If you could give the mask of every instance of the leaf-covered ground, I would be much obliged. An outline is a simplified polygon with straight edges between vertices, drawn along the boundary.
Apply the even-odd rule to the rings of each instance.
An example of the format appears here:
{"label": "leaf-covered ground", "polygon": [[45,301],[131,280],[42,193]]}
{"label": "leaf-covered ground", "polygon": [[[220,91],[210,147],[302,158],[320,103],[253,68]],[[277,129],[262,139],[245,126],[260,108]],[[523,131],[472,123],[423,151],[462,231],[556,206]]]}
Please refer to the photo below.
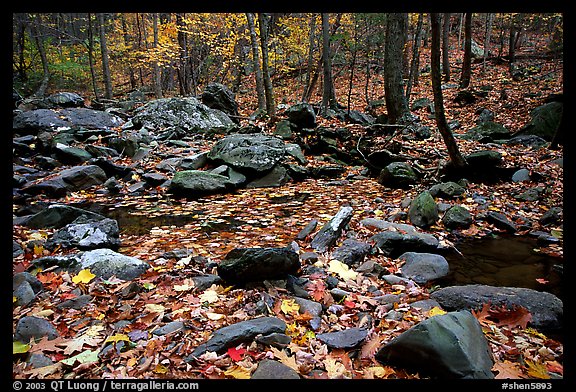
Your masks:
{"label": "leaf-covered ground", "polygon": [[[120,227],[122,244],[118,252],[148,261],[153,268],[134,281],[140,291],[130,296],[129,283],[114,278],[106,280],[50,270],[36,272],[45,290],[30,306],[13,308],[13,324],[26,314],[48,318],[61,334],[56,340],[43,340],[14,350],[47,355],[55,365],[34,369],[26,367],[22,353],[13,358],[13,376],[20,378],[215,378],[249,378],[260,360],[271,357],[293,368],[304,378],[349,378],[418,379],[420,374],[380,364],[374,358],[375,351],[383,344],[423,320],[443,311],[436,308],[427,313],[410,306],[411,302],[428,297],[432,288],[388,283],[361,272],[331,269],[344,282],[339,287],[352,293],[342,301],[334,301],[320,276],[306,275],[310,282],[307,288],[313,299],[326,305],[320,330],[311,331],[308,314],[301,314],[288,290],[266,283],[240,288],[215,285],[202,291],[195,289],[192,277],[215,272],[214,265],[235,247],[283,247],[291,244],[300,230],[312,219],[319,219],[319,228],[347,203],[355,212],[347,230],[365,242],[376,232],[358,224],[366,217],[387,219],[405,210],[401,203],[434,184],[439,159],[447,159],[445,147],[437,131],[429,141],[400,140],[403,154],[415,156],[430,175],[421,183],[408,190],[387,189],[373,179],[309,180],[276,188],[247,189],[197,200],[175,199],[159,187],[136,197],[125,190],[115,197],[87,191],[70,194],[61,202],[78,205],[100,204],[141,226],[139,230]],[[526,326],[527,315],[517,311],[485,307],[476,313],[494,355],[496,378],[525,378],[542,379],[563,377],[563,343]],[[562,91],[562,71],[557,62],[541,63],[541,71],[517,83],[510,78],[506,67],[489,64],[487,73],[481,77],[481,64],[473,67],[475,86],[492,85],[494,93],[474,104],[462,108],[451,102],[458,89],[445,90],[447,118],[461,122],[459,133],[473,127],[479,106],[494,111],[496,120],[514,132],[528,121],[530,110],[539,105],[546,95]],[[470,196],[475,193],[489,199],[488,209],[503,213],[513,221],[520,215],[533,223],[532,230],[551,230],[539,227],[538,218],[551,207],[563,205],[563,168],[550,162],[563,156],[563,150],[531,149],[518,146],[489,145],[503,155],[505,165],[524,167],[541,174],[547,193],[537,202],[521,202],[513,197],[528,185],[509,182],[494,184],[469,183],[465,197],[458,201],[476,215],[482,207]],[[286,321],[292,342],[285,351],[255,343],[239,345],[222,354],[207,353],[196,363],[186,363],[183,359],[217,329],[261,314],[256,304],[264,298],[273,300],[266,312]],[[332,350],[315,338],[315,334],[357,326],[366,311],[376,320],[365,343],[358,350]],[[384,320],[387,309],[372,299],[372,292],[406,294],[394,310],[403,314],[400,320]],[[14,226],[13,238],[21,244],[50,235],[51,230],[33,230]],[[500,230],[480,219],[458,236],[480,237]],[[57,303],[83,294],[92,295],[92,301],[81,310],[59,309]],[[13,272],[25,270],[32,259],[50,253],[40,247],[14,259]],[[427,230],[449,245],[458,238],[440,223]],[[175,319],[185,322],[186,329],[160,336],[152,332]],[[397,262],[378,253],[367,257],[393,273],[399,269]],[[432,96],[427,74],[413,91],[412,99]],[[240,94],[237,98],[245,115],[250,114],[253,96]],[[191,251],[189,258],[163,258],[164,252],[184,248]],[[476,142],[458,141],[463,154],[487,147]],[[321,118],[321,125],[347,127],[361,134],[362,127]],[[537,250],[563,259],[562,243]],[[363,80],[359,79],[352,101],[362,110]],[[279,86],[277,93],[292,103],[300,93]],[[321,254],[316,264],[330,271],[331,251]],[[197,139],[195,147],[205,152],[214,141]],[[428,112],[417,112],[424,123],[436,128]],[[157,161],[145,161],[138,164],[143,173],[153,168]],[[309,238],[297,242],[301,253],[310,251]],[[324,156],[309,156],[310,165],[326,164]],[[504,88],[508,94],[505,108],[497,93]],[[346,175],[359,175],[363,167],[349,167]],[[345,97],[347,81],[336,94]],[[198,256],[205,257],[206,263],[197,263]]]}

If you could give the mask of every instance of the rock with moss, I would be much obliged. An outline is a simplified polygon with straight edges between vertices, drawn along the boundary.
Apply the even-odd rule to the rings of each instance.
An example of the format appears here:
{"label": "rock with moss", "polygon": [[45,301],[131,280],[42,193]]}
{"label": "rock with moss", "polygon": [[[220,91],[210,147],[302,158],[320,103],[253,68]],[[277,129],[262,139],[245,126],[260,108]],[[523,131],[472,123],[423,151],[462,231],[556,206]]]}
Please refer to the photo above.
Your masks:
{"label": "rock with moss", "polygon": [[418,227],[425,228],[431,226],[439,219],[438,206],[429,191],[424,191],[417,196],[411,203],[408,213],[409,219],[412,224]]}

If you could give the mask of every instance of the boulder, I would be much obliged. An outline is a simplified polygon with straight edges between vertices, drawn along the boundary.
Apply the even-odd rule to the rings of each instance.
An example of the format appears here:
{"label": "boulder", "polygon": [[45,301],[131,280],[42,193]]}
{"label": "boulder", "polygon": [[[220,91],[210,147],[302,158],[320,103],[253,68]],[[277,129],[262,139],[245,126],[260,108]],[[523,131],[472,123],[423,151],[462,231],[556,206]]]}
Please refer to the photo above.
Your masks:
{"label": "boulder", "polygon": [[317,339],[324,343],[329,347],[333,349],[352,349],[357,347],[364,342],[369,332],[364,328],[348,328],[341,331],[322,333],[316,335]]}
{"label": "boulder", "polygon": [[278,361],[270,359],[262,359],[258,364],[257,368],[251,376],[251,379],[300,379],[299,374],[295,370],[288,366]]}
{"label": "boulder", "polygon": [[454,205],[447,210],[444,214],[442,218],[442,222],[447,228],[452,229],[467,229],[472,225],[473,221],[472,215],[470,213],[464,206],[458,205]]}
{"label": "boulder", "polygon": [[114,128],[122,125],[123,121],[119,117],[103,111],[94,110],[86,108],[69,108],[56,110],[46,109],[37,109],[18,113],[13,119],[13,131],[17,133],[37,134],[41,131],[54,131],[59,128],[64,127],[81,127],[89,129],[101,129]]}
{"label": "boulder", "polygon": [[184,170],[175,173],[168,188],[168,192],[169,192],[177,196],[192,198],[196,198],[217,193],[221,193],[229,191],[232,187],[232,183],[230,182],[228,177],[200,170]]}
{"label": "boulder", "polygon": [[344,228],[348,225],[353,215],[353,209],[349,206],[344,206],[339,209],[336,215],[319,230],[314,236],[310,244],[313,249],[318,252],[326,252],[329,248],[333,246],[340,237]]}
{"label": "boulder", "polygon": [[32,339],[38,341],[45,336],[50,340],[56,339],[59,335],[55,327],[46,319],[34,316],[23,316],[18,322],[15,330],[14,339],[27,344]]}
{"label": "boulder", "polygon": [[149,268],[149,264],[137,258],[124,255],[109,249],[97,249],[95,250],[87,251],[82,254],[79,259],[80,269],[89,269],[95,275],[104,279],[108,279],[113,276],[123,280],[132,280],[138,277],[145,272]]}
{"label": "boulder", "polygon": [[429,376],[445,379],[490,379],[494,378],[492,371],[493,362],[489,346],[478,320],[468,311],[459,311],[431,317],[404,332],[382,347],[377,351],[375,358],[383,364],[403,367],[415,370]]}
{"label": "boulder", "polygon": [[25,219],[22,224],[32,229],[40,229],[44,228],[57,229],[61,228],[71,223],[79,217],[83,217],[92,220],[100,220],[105,219],[105,216],[79,208],[67,205],[59,204],[52,204],[39,212]]}
{"label": "boulder", "polygon": [[476,284],[471,285],[453,286],[442,288],[433,292],[430,297],[440,303],[443,308],[450,311],[457,310],[480,310],[484,304],[490,304],[497,307],[502,306],[509,308],[516,306],[521,306],[527,309],[533,317],[528,325],[541,330],[557,330],[562,328],[563,318],[563,302],[553,294],[526,288],[500,287]]}
{"label": "boulder", "polygon": [[423,191],[411,202],[408,214],[411,223],[418,227],[425,228],[429,227],[435,223],[439,219],[438,210],[438,206],[429,191]]}
{"label": "boulder", "polygon": [[409,251],[422,252],[437,252],[439,249],[439,242],[437,238],[431,234],[427,233],[419,233],[405,234],[395,231],[385,231],[372,236],[370,240],[374,242],[374,246],[378,248],[387,256],[393,258],[397,258],[402,254]]}
{"label": "boulder", "polygon": [[49,95],[45,100],[48,104],[54,107],[84,107],[84,100],[81,96],[76,93],[68,92],[59,92]]}
{"label": "boulder", "polygon": [[53,234],[53,236],[47,241],[46,246],[49,250],[59,245],[65,248],[76,247],[83,250],[102,248],[118,249],[120,245],[119,230],[118,224],[116,220],[105,218],[105,219],[84,223],[70,223]]}
{"label": "boulder", "polygon": [[340,261],[350,266],[354,265],[358,265],[362,263],[371,250],[371,245],[367,243],[356,240],[352,238],[344,240],[343,244],[332,252],[332,258]]}
{"label": "boulder", "polygon": [[202,103],[210,108],[219,110],[231,117],[232,121],[239,125],[240,122],[238,116],[239,116],[238,109],[238,104],[235,100],[235,95],[229,88],[222,84],[218,83],[210,83],[205,88],[201,96]]}
{"label": "boulder", "polygon": [[241,284],[249,282],[286,278],[289,274],[293,275],[297,273],[300,268],[300,262],[298,254],[292,248],[237,248],[230,251],[218,265],[217,270],[218,274],[223,280],[229,284]]}
{"label": "boulder", "polygon": [[314,128],[316,125],[316,115],[312,106],[308,103],[304,102],[300,102],[288,108],[285,112],[290,122],[295,125],[299,128]]}
{"label": "boulder", "polygon": [[423,285],[435,280],[442,278],[448,275],[449,271],[449,265],[446,259],[442,255],[427,253],[407,252],[399,256],[399,259],[404,261],[404,263],[401,267],[401,276],[410,279],[419,284]]}
{"label": "boulder", "polygon": [[234,122],[223,112],[219,110],[210,108],[193,97],[174,97],[157,99],[149,102],[136,110],[134,115],[130,121],[125,127],[131,126],[137,129],[144,127],[151,129],[162,129],[172,127],[188,132],[201,131],[199,132],[227,130],[235,126]]}
{"label": "boulder", "polygon": [[542,138],[547,141],[551,141],[559,127],[561,122],[563,111],[563,103],[561,102],[553,101],[537,107],[531,113],[531,120],[519,130],[515,135],[534,135]]}
{"label": "boulder", "polygon": [[392,162],[382,169],[378,177],[378,183],[391,188],[395,188],[406,189],[417,182],[418,178],[415,172],[409,164],[405,162]]}
{"label": "boulder", "polygon": [[511,135],[510,131],[502,125],[493,121],[484,121],[475,126],[461,137],[468,140],[474,140],[479,141],[484,143],[497,141],[503,139],[509,139]]}
{"label": "boulder", "polygon": [[260,176],[275,167],[284,157],[286,153],[286,149],[284,143],[281,139],[275,137],[262,134],[232,134],[221,139],[212,147],[207,156],[209,160],[217,164],[226,164],[236,169],[241,172]]}

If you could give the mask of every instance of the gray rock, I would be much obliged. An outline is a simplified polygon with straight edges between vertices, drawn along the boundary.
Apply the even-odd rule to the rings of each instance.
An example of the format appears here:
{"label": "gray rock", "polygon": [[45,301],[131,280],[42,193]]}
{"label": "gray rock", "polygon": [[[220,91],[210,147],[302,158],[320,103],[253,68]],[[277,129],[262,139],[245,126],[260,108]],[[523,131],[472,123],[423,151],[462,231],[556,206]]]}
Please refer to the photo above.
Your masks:
{"label": "gray rock", "polygon": [[401,267],[401,275],[412,280],[417,283],[422,285],[441,278],[447,276],[449,272],[449,265],[447,261],[443,256],[436,254],[410,252],[406,252],[399,257],[399,259],[404,261],[404,263]]}
{"label": "gray rock", "polygon": [[32,302],[36,298],[36,294],[28,281],[24,281],[13,290],[13,295],[16,299],[15,304],[18,306],[25,306]]}
{"label": "gray rock", "polygon": [[371,250],[371,245],[367,243],[355,240],[355,239],[351,238],[344,240],[343,244],[332,252],[332,258],[340,261],[350,266],[355,265],[362,263]]}
{"label": "gray rock", "polygon": [[484,143],[491,142],[502,139],[509,139],[511,135],[510,131],[502,125],[493,121],[486,121],[480,123],[473,128],[469,130],[466,134],[462,136],[464,139],[473,140],[479,141]]}
{"label": "gray rock", "polygon": [[382,230],[388,230],[395,231],[404,232],[408,234],[419,234],[415,226],[407,224],[391,222],[375,218],[366,218],[362,220],[361,219],[360,224],[366,227],[374,228]]}
{"label": "gray rock", "polygon": [[198,291],[202,291],[210,287],[214,284],[221,284],[223,281],[221,277],[217,275],[211,274],[207,274],[205,275],[201,275],[192,277],[194,284],[194,288]]}
{"label": "gray rock", "polygon": [[32,353],[26,361],[31,368],[35,369],[47,366],[53,365],[54,363],[50,358],[43,354],[33,353]]}
{"label": "gray rock", "polygon": [[275,360],[268,359],[264,359],[258,363],[257,367],[253,374],[251,375],[251,379],[301,379],[297,372],[288,366],[282,363]]}
{"label": "gray rock", "polygon": [[334,217],[321,228],[314,236],[310,244],[313,249],[318,252],[326,252],[331,247],[332,247],[342,234],[342,230],[348,225],[353,215],[353,209],[349,206],[342,206]]}
{"label": "gray rock", "polygon": [[300,262],[298,254],[293,250],[289,248],[236,248],[229,252],[217,266],[218,275],[229,284],[241,284],[249,282],[278,279],[286,278],[287,275],[295,275],[300,267]]}
{"label": "gray rock", "polygon": [[289,121],[294,124],[299,128],[314,128],[316,125],[316,115],[313,108],[309,103],[302,102],[293,105],[286,110],[285,113],[287,116]]}
{"label": "gray rock", "polygon": [[432,253],[438,251],[439,242],[437,238],[431,234],[427,233],[404,234],[394,231],[384,231],[386,232],[379,233],[371,237],[371,241],[374,241],[374,245],[382,251],[387,257],[395,258],[408,251]]}
{"label": "gray rock", "polygon": [[103,111],[95,110],[84,108],[52,109],[37,109],[18,113],[13,119],[13,131],[20,133],[37,133],[41,131],[52,131],[62,127],[81,127],[89,129],[94,129],[113,128],[122,125],[123,121],[118,117]]}
{"label": "gray rock", "polygon": [[34,293],[38,293],[43,290],[43,285],[37,277],[28,272],[20,272],[13,275],[13,291],[24,282],[30,283],[29,284]]}
{"label": "gray rock", "polygon": [[75,93],[69,92],[58,92],[53,94],[52,94],[45,99],[46,102],[56,107],[80,107],[84,106],[84,99],[79,95]]}
{"label": "gray rock", "polygon": [[155,329],[152,333],[157,336],[161,336],[178,331],[182,330],[186,327],[185,326],[184,322],[180,321],[172,321],[159,328]]}
{"label": "gray rock", "polygon": [[230,116],[235,123],[239,124],[240,122],[238,118],[238,104],[235,100],[235,95],[229,88],[222,84],[218,83],[209,83],[205,88],[201,96],[202,103],[210,108],[219,110]]}
{"label": "gray rock", "polygon": [[56,329],[48,320],[34,316],[23,316],[18,322],[15,330],[14,339],[27,344],[32,339],[38,341],[45,336],[50,340],[56,339],[59,335]]}
{"label": "gray rock", "polygon": [[523,182],[530,181],[530,172],[528,169],[524,168],[520,169],[513,174],[512,179],[513,182]]}
{"label": "gray rock", "polygon": [[105,248],[116,249],[120,246],[119,229],[117,221],[109,218],[86,223],[71,223],[54,233],[52,237],[47,242],[46,247],[50,249],[60,245],[66,248],[75,247],[84,250],[99,248]]}
{"label": "gray rock", "polygon": [[475,284],[470,285],[445,287],[433,292],[430,297],[435,300],[446,310],[453,310],[470,309],[479,310],[484,304],[489,303],[494,306],[503,306],[510,308],[517,306],[525,307],[531,313],[532,318],[529,324],[537,329],[548,330],[556,330],[562,327],[563,319],[563,301],[551,293],[537,291],[532,289],[524,288],[502,287]]}
{"label": "gray rock", "polygon": [[77,165],[90,160],[93,156],[89,152],[82,148],[76,147],[72,147],[59,143],[57,143],[53,150],[55,155],[59,162],[63,164]]}
{"label": "gray rock", "polygon": [[137,258],[123,255],[108,249],[98,249],[89,251],[83,253],[80,258],[80,268],[89,268],[93,274],[104,279],[108,279],[113,276],[123,280],[133,280],[145,272],[149,268],[149,264]]}
{"label": "gray rock", "polygon": [[378,350],[375,357],[378,361],[384,364],[408,368],[430,376],[446,379],[490,379],[495,378],[491,370],[493,363],[489,346],[478,320],[468,311],[460,311],[432,317],[425,320],[401,334]]}
{"label": "gray rock", "polygon": [[303,298],[298,297],[294,297],[294,301],[299,305],[299,312],[302,314],[307,313],[314,317],[319,317],[322,313],[323,308],[321,303]]}
{"label": "gray rock", "polygon": [[235,123],[223,112],[219,110],[210,108],[193,97],[174,97],[157,99],[149,102],[136,110],[134,115],[131,120],[131,125],[138,129],[143,127],[153,129],[161,129],[173,127],[187,131],[210,131],[231,129]]}
{"label": "gray rock", "polygon": [[252,181],[246,184],[246,188],[255,188],[274,187],[278,187],[283,185],[287,183],[290,179],[287,171],[284,167],[280,165],[276,165],[271,171],[267,173],[263,176]]}
{"label": "gray rock", "polygon": [[315,219],[313,219],[297,234],[296,239],[299,240],[305,240],[316,228],[319,222]]}
{"label": "gray rock", "polygon": [[489,211],[485,216],[485,220],[500,229],[513,233],[517,231],[516,225],[507,218],[504,214],[493,211]]}
{"label": "gray rock", "polygon": [[351,349],[356,347],[360,345],[365,340],[368,335],[368,331],[363,328],[350,328],[340,331],[317,334],[316,338],[324,343],[329,347],[335,349]]}
{"label": "gray rock", "polygon": [[286,323],[281,319],[274,317],[261,317],[250,320],[242,321],[216,330],[208,341],[198,346],[185,360],[189,362],[193,361],[207,351],[220,352],[230,347],[232,347],[244,342],[252,342],[259,334],[264,336],[276,333],[284,333],[286,329]]}
{"label": "gray rock", "polygon": [[531,120],[516,133],[518,135],[536,135],[548,141],[552,140],[561,122],[563,110],[563,102],[549,102],[534,109],[531,113]]}
{"label": "gray rock", "polygon": [[432,197],[451,198],[456,198],[465,194],[466,189],[457,183],[451,181],[433,185],[429,190]]}
{"label": "gray rock", "polygon": [[224,163],[236,169],[241,172],[250,174],[267,172],[283,159],[286,153],[286,149],[284,143],[281,139],[275,137],[262,134],[236,134],[229,135],[219,140],[208,153],[208,159],[218,164]]}
{"label": "gray rock", "polygon": [[59,309],[72,309],[79,310],[81,309],[90,303],[92,299],[92,296],[88,295],[81,295],[77,297],[64,301],[55,306]]}
{"label": "gray rock", "polygon": [[79,208],[61,204],[52,204],[45,209],[27,218],[22,224],[32,229],[40,229],[44,228],[59,229],[71,223],[79,217],[85,217],[91,220],[98,220],[105,219],[105,216]]}
{"label": "gray rock", "polygon": [[285,348],[291,343],[292,339],[291,337],[283,333],[272,333],[265,336],[257,336],[255,341],[262,344],[279,348]]}

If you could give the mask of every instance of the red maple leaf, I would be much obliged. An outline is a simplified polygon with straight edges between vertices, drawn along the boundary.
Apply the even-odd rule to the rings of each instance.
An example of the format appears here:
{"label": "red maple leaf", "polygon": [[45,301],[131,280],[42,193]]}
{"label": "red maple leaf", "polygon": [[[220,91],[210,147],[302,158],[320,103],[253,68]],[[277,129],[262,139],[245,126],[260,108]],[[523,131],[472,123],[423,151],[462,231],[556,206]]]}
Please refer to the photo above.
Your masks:
{"label": "red maple leaf", "polygon": [[242,356],[245,352],[246,354],[246,349],[242,348],[232,347],[227,350],[227,353],[233,361],[237,362],[241,360],[242,360]]}

